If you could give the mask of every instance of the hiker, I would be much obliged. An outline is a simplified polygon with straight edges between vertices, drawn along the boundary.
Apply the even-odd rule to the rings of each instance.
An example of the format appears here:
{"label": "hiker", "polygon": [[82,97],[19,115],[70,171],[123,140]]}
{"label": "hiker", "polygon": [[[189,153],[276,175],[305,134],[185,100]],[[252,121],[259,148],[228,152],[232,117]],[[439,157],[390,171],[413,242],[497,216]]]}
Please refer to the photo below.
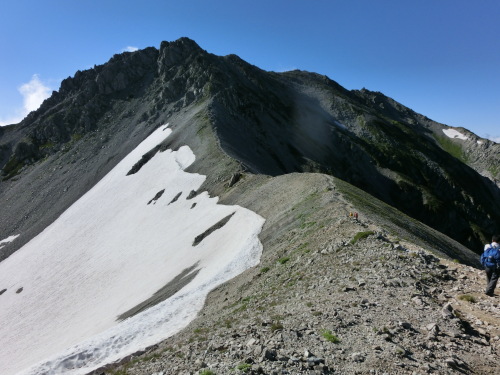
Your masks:
{"label": "hiker", "polygon": [[492,238],[492,243],[485,246],[485,250],[481,256],[481,263],[485,268],[487,279],[487,285],[486,289],[485,294],[489,296],[494,296],[494,291],[498,280],[500,276],[500,246],[499,244],[500,236],[495,234]]}

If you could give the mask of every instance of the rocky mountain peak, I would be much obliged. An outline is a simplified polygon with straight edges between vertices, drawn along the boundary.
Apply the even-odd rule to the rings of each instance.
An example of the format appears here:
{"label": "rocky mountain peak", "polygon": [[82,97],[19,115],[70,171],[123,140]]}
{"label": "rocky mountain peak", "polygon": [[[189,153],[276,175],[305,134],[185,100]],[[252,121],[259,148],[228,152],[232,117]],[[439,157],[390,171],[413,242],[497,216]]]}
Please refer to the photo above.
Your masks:
{"label": "rocky mountain peak", "polygon": [[347,181],[472,248],[476,247],[494,231],[498,210],[498,146],[469,135],[468,140],[450,138],[443,130],[449,128],[415,112],[381,93],[364,89],[349,91],[327,77],[315,73],[296,71],[281,73],[267,72],[246,62],[234,55],[216,56],[207,52],[189,37],[170,42],[162,42],[159,49],[153,47],[115,55],[105,64],[81,71],[63,81],[60,90],[56,92],[18,126],[7,127],[0,136],[0,160],[1,178],[6,181],[20,175],[24,168],[36,165],[45,158],[67,151],[81,138],[98,132],[103,140],[113,139],[118,129],[123,132],[123,138],[141,128],[141,135],[130,144],[136,144],[163,119],[167,123],[170,117],[193,106],[206,105],[210,128],[224,154],[237,161],[247,171],[274,176],[295,172],[319,172],[329,174]]}
{"label": "rocky mountain peak", "polygon": [[186,62],[191,55],[195,55],[206,52],[200,48],[198,44],[189,38],[184,37],[172,42],[165,41],[161,42],[160,47],[158,61],[158,65],[159,73],[166,69],[170,67],[181,63]]}

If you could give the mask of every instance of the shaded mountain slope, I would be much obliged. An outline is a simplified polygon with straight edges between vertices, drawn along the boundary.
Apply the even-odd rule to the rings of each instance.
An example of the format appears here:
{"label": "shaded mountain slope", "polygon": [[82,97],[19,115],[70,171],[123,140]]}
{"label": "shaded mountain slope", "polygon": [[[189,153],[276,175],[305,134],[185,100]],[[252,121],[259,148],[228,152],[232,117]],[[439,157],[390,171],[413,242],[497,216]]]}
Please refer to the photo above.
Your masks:
{"label": "shaded mountain slope", "polygon": [[[455,238],[471,248],[478,247],[478,240],[484,241],[486,234],[494,232],[497,219],[499,190],[496,184],[444,149],[436,139],[448,138],[432,128],[440,126],[404,107],[379,110],[369,99],[369,91],[348,92],[325,77],[303,72],[289,72],[257,80],[261,83],[266,82],[267,86],[256,94],[255,85],[248,84],[214,98],[215,124],[222,146],[228,153],[244,163],[251,171],[275,175],[297,171],[313,171],[331,174],[352,183],[412,216]],[[233,105],[231,98],[240,102],[246,99],[245,107]],[[498,151],[489,163],[498,162]],[[259,96],[263,91],[267,99],[263,101]],[[256,70],[256,76],[265,74]]]}

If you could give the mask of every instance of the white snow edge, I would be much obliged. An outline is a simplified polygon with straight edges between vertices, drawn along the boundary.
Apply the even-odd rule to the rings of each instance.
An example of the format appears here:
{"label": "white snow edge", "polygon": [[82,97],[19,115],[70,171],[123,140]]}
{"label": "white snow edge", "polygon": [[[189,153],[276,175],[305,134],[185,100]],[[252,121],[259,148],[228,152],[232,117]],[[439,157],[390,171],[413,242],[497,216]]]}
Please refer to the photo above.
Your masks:
{"label": "white snow edge", "polygon": [[20,234],[16,234],[18,235],[14,235],[10,236],[3,240],[0,240],[0,249],[4,247],[7,243],[11,243],[12,242],[17,238],[18,238]]}
{"label": "white snow edge", "polygon": [[463,140],[465,140],[470,139],[467,136],[454,129],[442,129],[443,133],[450,138],[457,138]]}

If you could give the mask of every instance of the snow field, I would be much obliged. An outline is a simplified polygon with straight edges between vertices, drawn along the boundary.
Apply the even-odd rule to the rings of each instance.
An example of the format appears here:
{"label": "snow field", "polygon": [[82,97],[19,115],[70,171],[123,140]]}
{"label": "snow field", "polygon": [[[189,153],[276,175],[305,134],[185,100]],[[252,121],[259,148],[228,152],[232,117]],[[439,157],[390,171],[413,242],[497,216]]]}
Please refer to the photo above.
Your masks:
{"label": "snow field", "polygon": [[[182,171],[196,158],[188,147],[181,147],[177,152],[167,151],[158,153],[135,174],[125,176],[141,156],[160,143],[171,133],[164,125],[154,132],[94,187],[40,234],[18,251],[0,264],[0,289],[8,288],[0,298],[0,374],[83,374],[153,344],[173,334],[188,324],[201,308],[209,291],[259,262],[262,247],[257,237],[265,220],[253,212],[237,206],[217,205],[217,199],[203,193],[190,200],[185,199],[191,190],[197,190],[204,180],[203,176]],[[167,300],[118,324],[116,317],[147,299],[185,269],[195,265],[199,272],[191,282]],[[235,213],[226,225],[212,233],[196,246],[191,246],[195,237],[234,211]],[[163,188],[164,193],[157,201],[147,204]],[[179,192],[183,193],[176,202],[169,204]]]}
{"label": "snow field", "polygon": [[454,129],[442,129],[442,130],[445,134],[447,136],[450,138],[457,138],[463,140],[467,140],[468,138],[467,136]]}

